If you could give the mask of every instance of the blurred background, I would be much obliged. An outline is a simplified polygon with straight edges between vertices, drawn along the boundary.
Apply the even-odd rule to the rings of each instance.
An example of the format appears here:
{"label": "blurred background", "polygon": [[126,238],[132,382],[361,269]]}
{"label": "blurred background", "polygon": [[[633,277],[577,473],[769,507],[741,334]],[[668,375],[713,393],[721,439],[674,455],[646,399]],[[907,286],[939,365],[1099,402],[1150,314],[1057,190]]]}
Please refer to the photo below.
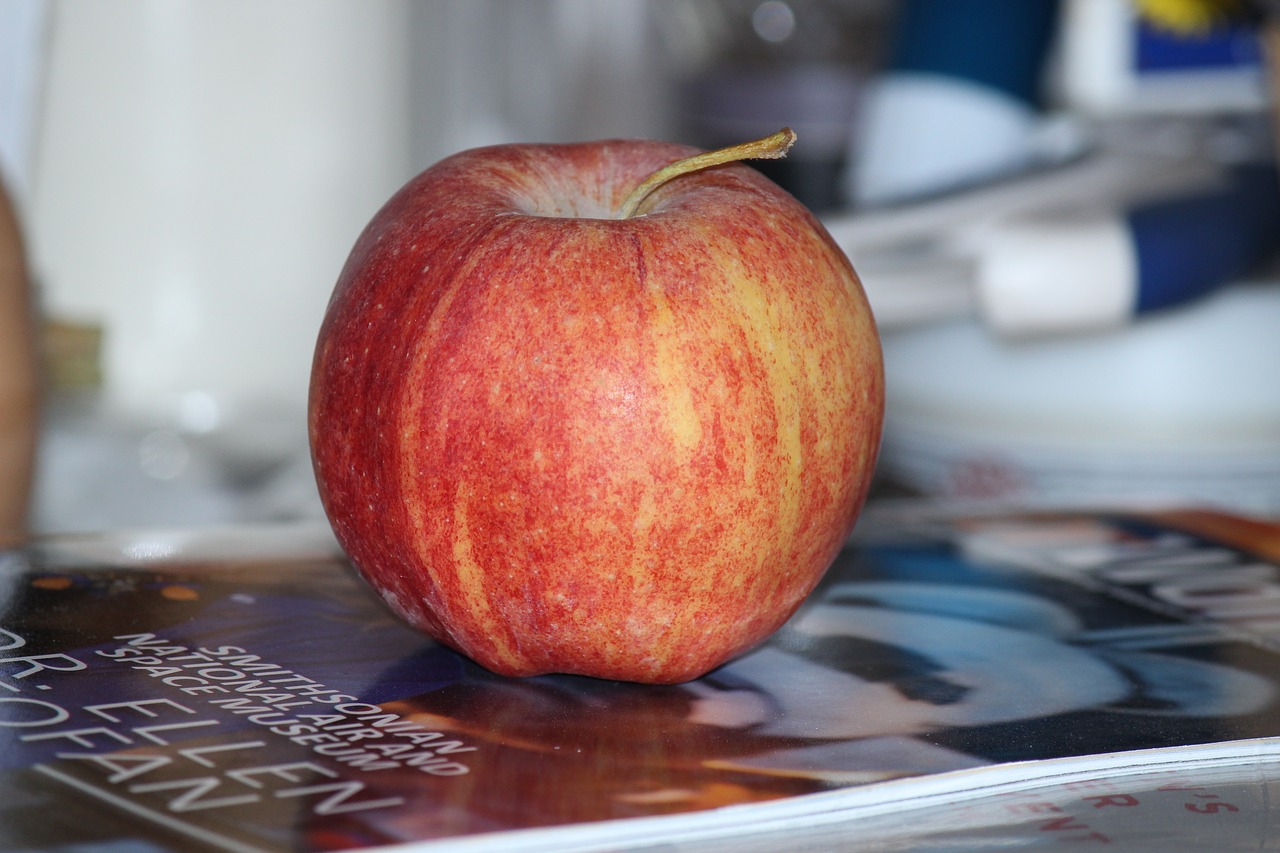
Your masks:
{"label": "blurred background", "polygon": [[762,167],[819,214],[861,272],[883,333],[890,400],[879,478],[885,493],[1042,503],[1194,502],[1280,515],[1280,197],[1274,172],[1268,5],[1227,0],[115,0],[0,0],[0,170],[21,233],[31,291],[26,310],[42,368],[31,526],[39,532],[320,517],[305,439],[305,401],[312,346],[328,296],[352,242],[377,207],[408,178],[447,154],[480,144],[637,136],[719,146],[793,126],[800,138],[788,159]]}

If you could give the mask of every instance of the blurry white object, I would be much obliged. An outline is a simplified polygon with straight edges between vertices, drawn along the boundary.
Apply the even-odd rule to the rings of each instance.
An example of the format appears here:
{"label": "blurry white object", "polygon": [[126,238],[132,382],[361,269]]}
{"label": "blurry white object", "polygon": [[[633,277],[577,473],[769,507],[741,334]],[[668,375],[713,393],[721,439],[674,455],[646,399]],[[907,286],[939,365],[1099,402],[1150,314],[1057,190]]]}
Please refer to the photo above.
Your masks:
{"label": "blurry white object", "polygon": [[845,194],[864,206],[919,196],[1023,170],[1036,161],[1040,119],[1036,113],[1006,94],[964,81],[929,75],[892,75],[872,85],[861,119],[866,131],[857,137]]}
{"label": "blurry white object", "polygon": [[1143,28],[1133,0],[1066,0],[1063,6],[1058,69],[1060,92],[1069,108],[1098,115],[1111,116],[1129,114],[1194,114],[1263,111],[1269,104],[1265,68],[1260,45],[1246,27],[1215,27],[1212,32],[1193,32],[1182,38],[1186,50],[1179,50],[1177,34]]}
{"label": "blurry white object", "polygon": [[331,289],[356,238],[376,209],[415,172],[462,147],[506,141],[636,133],[661,94],[639,70],[645,63],[644,4],[546,0],[517,4],[474,0],[416,4],[406,0],[141,0],[119,4],[82,0],[57,0],[51,5],[49,71],[34,199],[33,244],[50,314],[105,326],[105,402],[108,413],[196,432],[223,431],[253,420],[253,434],[266,436],[261,420],[301,422],[314,341]]}
{"label": "blurry white object", "polygon": [[48,73],[32,202],[33,260],[50,314],[104,326],[105,411],[141,423],[192,432],[234,431],[250,453],[279,454],[305,440],[301,420],[316,332],[330,291],[354,239],[379,204],[410,175],[408,0],[223,0],[219,2],[59,0],[51,5]]}
{"label": "blurry white object", "polygon": [[1136,253],[1122,217],[1105,208],[1091,207],[1062,214],[1017,219],[994,227],[973,238],[976,260],[975,283],[983,317],[991,328],[1008,335],[1048,334],[1111,328],[1126,324],[1133,317],[1139,273]]}
{"label": "blurry white object", "polygon": [[1280,513],[1280,394],[1276,394],[1276,368],[1280,361],[1280,283],[1268,282],[1227,287],[1202,301],[1112,332],[1084,337],[1012,342],[993,337],[974,321],[963,321],[903,330],[884,337],[888,400],[882,466],[891,477],[932,494],[953,497],[1056,501],[1175,500],[1210,503],[1255,512]]}
{"label": "blurry white object", "polygon": [[0,5],[0,175],[20,210],[28,194],[36,137],[36,121],[39,115],[39,102],[44,64],[44,42],[48,9],[46,0],[5,0]]}

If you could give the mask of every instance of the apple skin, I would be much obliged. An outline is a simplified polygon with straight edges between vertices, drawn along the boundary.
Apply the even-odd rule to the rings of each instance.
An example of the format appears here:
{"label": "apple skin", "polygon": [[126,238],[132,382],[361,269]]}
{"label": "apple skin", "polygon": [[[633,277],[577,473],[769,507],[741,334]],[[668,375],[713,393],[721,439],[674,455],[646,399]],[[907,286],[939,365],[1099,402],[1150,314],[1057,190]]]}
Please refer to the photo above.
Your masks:
{"label": "apple skin", "polygon": [[877,329],[854,269],[818,221],[800,203],[750,167],[738,163],[688,174],[659,187],[635,217],[615,218],[624,198],[653,171],[698,149],[640,139],[559,145],[502,145],[456,153],[411,180],[371,219],[342,270],[319,334],[310,387],[309,433],[320,496],[336,537],[360,573],[402,619],[496,673],[514,676],[561,673],[649,683],[679,683],[697,677],[765,640],[794,612],[832,563],[864,503],[878,452],[884,407],[883,373]]}

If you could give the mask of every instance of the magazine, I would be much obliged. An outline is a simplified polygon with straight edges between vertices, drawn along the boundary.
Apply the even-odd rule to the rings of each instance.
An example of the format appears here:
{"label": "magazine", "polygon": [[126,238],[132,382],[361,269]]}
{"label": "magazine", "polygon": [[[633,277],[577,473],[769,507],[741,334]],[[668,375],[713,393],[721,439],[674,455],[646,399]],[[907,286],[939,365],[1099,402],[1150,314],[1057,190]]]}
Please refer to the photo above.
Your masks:
{"label": "magazine", "polygon": [[48,538],[0,551],[0,849],[318,851],[409,844],[423,851],[893,849],[967,839],[1141,842],[1204,836],[1218,849],[1257,849],[1271,831],[1269,808],[1280,773],[1280,527],[1212,512],[944,512],[870,508],[822,584],[786,626],[760,648],[691,683],[649,687],[570,676],[512,679],[495,676],[399,623],[355,574],[323,527],[291,526]]}

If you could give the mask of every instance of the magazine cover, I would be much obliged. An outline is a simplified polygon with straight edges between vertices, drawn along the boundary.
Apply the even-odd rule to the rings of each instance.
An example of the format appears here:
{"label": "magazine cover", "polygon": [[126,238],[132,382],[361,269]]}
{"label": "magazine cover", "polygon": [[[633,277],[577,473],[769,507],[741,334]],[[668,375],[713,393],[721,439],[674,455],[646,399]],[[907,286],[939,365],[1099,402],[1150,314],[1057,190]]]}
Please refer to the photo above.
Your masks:
{"label": "magazine cover", "polygon": [[[423,849],[641,849],[666,844],[708,845],[805,826],[835,831],[855,819],[867,830],[911,809],[1022,795],[1029,791],[1164,772],[1155,783],[1208,792],[1205,772],[1251,766],[1256,784],[1269,785],[1280,732],[1280,579],[1280,528],[1214,514],[1069,513],[958,515],[867,512],[855,537],[810,600],[768,644],[692,683],[661,688],[563,676],[516,680],[495,676],[397,622],[358,579],[323,529],[290,527],[49,539],[0,552],[0,849],[329,851],[415,842]],[[1197,802],[1221,833],[1242,830],[1257,848],[1259,813],[1216,795]],[[1201,816],[1166,797],[1179,815]]]}

